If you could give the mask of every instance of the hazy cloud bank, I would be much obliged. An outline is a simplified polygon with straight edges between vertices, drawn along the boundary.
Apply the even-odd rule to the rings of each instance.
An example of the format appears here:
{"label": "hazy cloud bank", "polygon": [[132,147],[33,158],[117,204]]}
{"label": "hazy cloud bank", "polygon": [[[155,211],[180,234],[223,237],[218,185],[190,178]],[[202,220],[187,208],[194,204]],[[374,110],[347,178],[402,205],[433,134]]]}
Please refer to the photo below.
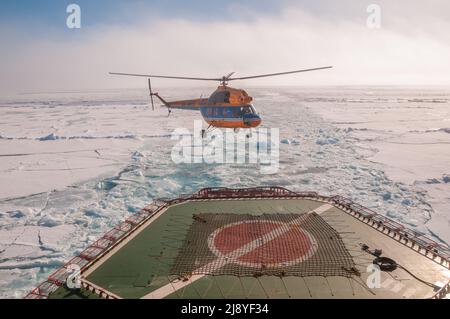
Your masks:
{"label": "hazy cloud bank", "polygon": [[[75,30],[71,33],[49,30],[46,34],[18,26],[2,31],[0,90],[4,92],[46,90],[87,89],[144,86],[142,79],[121,79],[108,76],[107,71],[154,73],[182,75],[216,76],[234,71],[243,75],[326,65],[335,65],[335,70],[286,77],[252,81],[252,85],[262,84],[291,85],[340,85],[363,84],[450,85],[450,40],[448,34],[450,23],[443,11],[448,5],[438,8],[422,3],[406,6],[382,4],[382,27],[378,29],[367,29],[365,6],[359,5],[346,13],[351,16],[326,14],[321,15],[292,4],[287,5],[282,14],[274,16],[268,15],[255,16],[251,19],[229,22],[204,22],[192,20],[170,19],[143,21],[131,26],[107,25],[86,29]],[[234,7],[242,14],[246,7]],[[159,80],[159,85],[175,84]],[[187,85],[177,81],[175,85]]]}

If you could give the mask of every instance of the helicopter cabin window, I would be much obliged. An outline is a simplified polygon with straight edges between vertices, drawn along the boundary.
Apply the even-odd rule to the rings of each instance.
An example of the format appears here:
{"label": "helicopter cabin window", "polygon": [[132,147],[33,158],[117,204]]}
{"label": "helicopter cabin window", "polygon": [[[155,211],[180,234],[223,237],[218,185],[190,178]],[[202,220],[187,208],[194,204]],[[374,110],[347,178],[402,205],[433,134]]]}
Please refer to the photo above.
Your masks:
{"label": "helicopter cabin window", "polygon": [[232,108],[227,107],[226,109],[225,107],[224,113],[224,117],[227,118],[232,118],[233,116],[233,112]]}
{"label": "helicopter cabin window", "polygon": [[222,117],[223,115],[223,108],[219,107],[215,107],[217,108],[213,108],[212,111],[212,116],[217,117]]}

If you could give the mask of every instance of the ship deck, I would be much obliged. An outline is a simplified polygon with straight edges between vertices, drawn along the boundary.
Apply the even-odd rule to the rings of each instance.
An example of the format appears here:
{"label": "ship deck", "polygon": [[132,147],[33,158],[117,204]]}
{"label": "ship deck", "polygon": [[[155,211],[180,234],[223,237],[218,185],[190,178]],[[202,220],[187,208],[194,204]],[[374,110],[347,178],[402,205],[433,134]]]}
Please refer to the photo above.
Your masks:
{"label": "ship deck", "polygon": [[[440,255],[426,250],[408,240],[403,226],[391,227],[370,217],[359,214],[338,201],[325,198],[294,198],[261,198],[191,199],[168,205],[143,223],[126,238],[90,263],[82,272],[83,288],[79,291],[71,291],[62,284],[49,298],[96,298],[100,295],[111,298],[137,298],[150,299],[173,298],[192,299],[217,298],[432,298],[448,283],[450,276],[447,260]],[[382,256],[395,260],[397,266],[395,270],[377,272],[373,265],[375,249],[382,250]],[[330,233],[318,231],[312,225],[309,231],[305,230],[307,218],[327,223]],[[340,258],[344,251],[348,258]]]}

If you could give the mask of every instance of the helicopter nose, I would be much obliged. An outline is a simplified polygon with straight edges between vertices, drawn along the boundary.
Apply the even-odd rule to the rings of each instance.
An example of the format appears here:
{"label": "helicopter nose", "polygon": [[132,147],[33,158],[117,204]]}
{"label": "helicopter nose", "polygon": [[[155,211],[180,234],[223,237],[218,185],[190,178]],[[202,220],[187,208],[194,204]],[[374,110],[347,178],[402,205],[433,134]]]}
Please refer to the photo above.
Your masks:
{"label": "helicopter nose", "polygon": [[259,126],[262,122],[262,120],[260,116],[259,115],[255,115],[254,120],[253,118],[254,127],[255,127]]}

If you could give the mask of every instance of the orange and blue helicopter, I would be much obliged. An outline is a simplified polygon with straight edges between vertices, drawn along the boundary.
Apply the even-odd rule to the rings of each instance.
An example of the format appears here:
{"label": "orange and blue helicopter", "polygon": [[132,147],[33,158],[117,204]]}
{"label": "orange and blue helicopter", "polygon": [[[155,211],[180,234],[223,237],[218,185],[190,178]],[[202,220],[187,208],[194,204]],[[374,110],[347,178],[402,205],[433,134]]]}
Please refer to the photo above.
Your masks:
{"label": "orange and blue helicopter", "polygon": [[[234,72],[220,78],[181,77],[177,76],[153,75],[122,73],[110,72],[111,75],[142,77],[148,78],[151,101],[153,110],[154,106],[153,96],[157,97],[163,104],[164,107],[167,107],[170,115],[173,109],[192,110],[200,111],[203,118],[209,125],[207,130],[201,130],[204,137],[208,129],[212,127],[217,128],[232,128],[237,132],[240,128],[248,129],[257,127],[262,123],[262,119],[252,104],[253,98],[248,95],[246,91],[229,87],[228,83],[232,81],[268,77],[321,70],[332,68],[331,66],[321,67],[292,71],[251,76],[241,77],[231,77],[235,74]],[[177,79],[182,80],[211,81],[219,81],[220,85],[214,93],[208,98],[174,101],[168,102],[157,93],[152,92],[151,78]]]}

